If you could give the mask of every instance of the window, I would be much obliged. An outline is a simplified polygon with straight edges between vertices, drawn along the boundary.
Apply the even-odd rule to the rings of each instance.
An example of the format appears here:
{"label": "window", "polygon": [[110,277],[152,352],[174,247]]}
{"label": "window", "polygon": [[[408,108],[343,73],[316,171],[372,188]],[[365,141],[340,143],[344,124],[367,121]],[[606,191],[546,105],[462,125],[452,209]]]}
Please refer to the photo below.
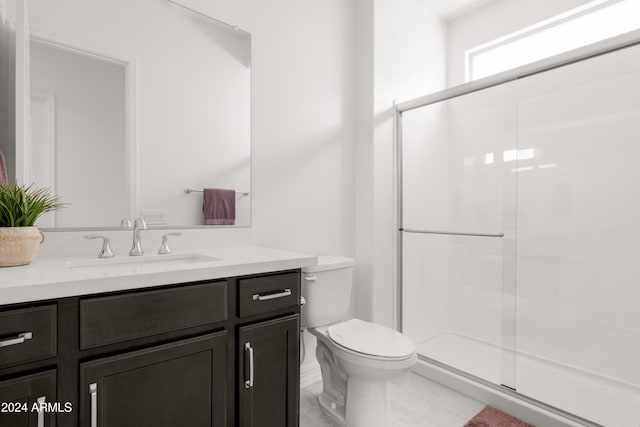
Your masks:
{"label": "window", "polygon": [[640,28],[640,0],[597,0],[584,5],[467,51],[466,56],[466,81],[471,81],[523,65]]}

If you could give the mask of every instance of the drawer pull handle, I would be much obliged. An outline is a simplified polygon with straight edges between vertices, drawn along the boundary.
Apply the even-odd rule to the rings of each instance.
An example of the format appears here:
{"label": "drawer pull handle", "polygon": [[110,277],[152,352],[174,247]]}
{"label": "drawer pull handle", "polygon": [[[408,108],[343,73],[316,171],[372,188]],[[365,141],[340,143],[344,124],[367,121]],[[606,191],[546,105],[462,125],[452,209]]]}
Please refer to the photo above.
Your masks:
{"label": "drawer pull handle", "polygon": [[245,387],[246,389],[251,388],[253,387],[254,379],[254,352],[252,346],[251,348],[251,343],[245,343],[245,350],[249,352],[249,379],[245,381]]}
{"label": "drawer pull handle", "polygon": [[89,385],[89,392],[91,396],[91,422],[90,427],[97,427],[97,400],[98,396],[97,383],[93,383]]}
{"label": "drawer pull handle", "polygon": [[45,411],[42,405],[46,402],[46,398],[47,397],[44,396],[37,398],[38,409],[37,410],[38,414],[37,419],[37,427],[44,427],[44,419]]}
{"label": "drawer pull handle", "polygon": [[13,345],[21,344],[28,340],[32,339],[32,332],[27,332],[23,333],[19,333],[18,337],[2,341],[0,341],[0,347],[5,347]]}
{"label": "drawer pull handle", "polygon": [[303,278],[307,281],[313,282],[317,280],[317,276],[306,276]]}
{"label": "drawer pull handle", "polygon": [[254,301],[259,300],[257,301],[262,301],[280,298],[290,296],[292,295],[291,289],[287,288],[282,292],[264,295],[258,294],[253,294],[252,298]]}

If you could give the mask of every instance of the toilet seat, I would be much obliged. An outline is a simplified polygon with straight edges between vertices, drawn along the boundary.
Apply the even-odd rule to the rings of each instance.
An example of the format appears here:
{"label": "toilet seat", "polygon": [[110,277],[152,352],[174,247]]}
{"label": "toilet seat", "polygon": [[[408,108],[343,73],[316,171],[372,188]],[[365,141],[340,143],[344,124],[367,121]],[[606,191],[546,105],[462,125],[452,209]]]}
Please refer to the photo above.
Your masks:
{"label": "toilet seat", "polygon": [[406,336],[390,328],[357,319],[352,319],[328,327],[328,336],[331,341],[337,345],[349,351],[363,355],[370,358],[390,360],[403,360],[412,357],[415,352],[415,344]]}

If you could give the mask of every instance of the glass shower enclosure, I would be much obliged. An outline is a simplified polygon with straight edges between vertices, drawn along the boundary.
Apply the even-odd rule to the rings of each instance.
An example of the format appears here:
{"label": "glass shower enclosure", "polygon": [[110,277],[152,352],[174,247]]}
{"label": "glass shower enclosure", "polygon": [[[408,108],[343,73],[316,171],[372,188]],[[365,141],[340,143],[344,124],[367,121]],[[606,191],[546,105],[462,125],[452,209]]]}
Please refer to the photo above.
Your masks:
{"label": "glass shower enclosure", "polygon": [[632,427],[640,426],[640,292],[640,45],[635,40],[586,54],[509,73],[507,77],[462,86],[398,106],[400,299],[401,329],[416,342],[420,358],[482,382],[514,391],[521,397],[582,420],[607,426]]}

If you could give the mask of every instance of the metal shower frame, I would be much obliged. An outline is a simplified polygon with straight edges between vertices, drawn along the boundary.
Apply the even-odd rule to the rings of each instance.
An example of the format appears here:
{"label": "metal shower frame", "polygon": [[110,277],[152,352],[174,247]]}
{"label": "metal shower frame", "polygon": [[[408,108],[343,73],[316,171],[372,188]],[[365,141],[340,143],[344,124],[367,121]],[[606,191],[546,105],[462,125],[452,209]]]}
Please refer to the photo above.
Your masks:
{"label": "metal shower frame", "polygon": [[[403,188],[402,183],[403,169],[402,146],[403,142],[402,123],[403,113],[416,109],[509,82],[556,68],[632,46],[640,43],[640,29],[595,43],[484,78],[393,105],[395,109],[394,125],[395,129],[396,181],[396,220],[395,229],[397,234],[396,245],[396,305],[396,324],[399,331],[403,332],[403,276],[402,272],[403,260],[403,233],[420,233],[492,237],[502,238],[504,233],[474,233],[408,229],[403,226]],[[592,422],[542,402],[527,397],[506,386],[501,386],[419,354],[419,359],[498,391],[562,416],[586,426],[599,426]]]}

